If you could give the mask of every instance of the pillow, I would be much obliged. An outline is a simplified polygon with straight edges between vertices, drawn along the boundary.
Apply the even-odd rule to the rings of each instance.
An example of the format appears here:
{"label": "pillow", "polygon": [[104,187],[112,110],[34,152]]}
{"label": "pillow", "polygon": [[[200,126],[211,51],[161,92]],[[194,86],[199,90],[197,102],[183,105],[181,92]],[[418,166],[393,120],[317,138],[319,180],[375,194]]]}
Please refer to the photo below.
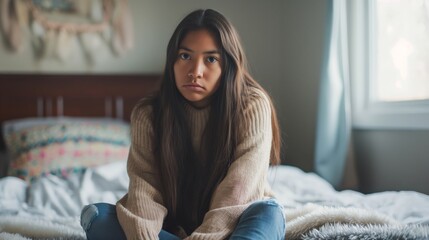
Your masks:
{"label": "pillow", "polygon": [[5,123],[3,127],[6,146],[8,152],[11,157],[8,170],[8,175],[15,176],[27,181],[31,181],[38,177],[45,176],[51,174],[65,176],[73,172],[85,170],[85,168],[92,167],[116,161],[124,161],[127,159],[130,142],[130,134],[129,125],[123,121],[111,120],[104,120],[77,118],[59,118],[55,120],[51,118],[44,121],[40,120],[36,124],[32,119],[9,122]]}
{"label": "pillow", "polygon": [[2,125],[3,127],[3,132],[10,131],[19,131],[19,130],[35,126],[46,125],[54,125],[59,123],[82,122],[93,122],[98,123],[96,122],[111,123],[126,123],[120,120],[104,117],[95,118],[91,117],[66,117],[62,116],[60,117],[46,117],[42,118],[38,117],[23,118],[4,121]]}

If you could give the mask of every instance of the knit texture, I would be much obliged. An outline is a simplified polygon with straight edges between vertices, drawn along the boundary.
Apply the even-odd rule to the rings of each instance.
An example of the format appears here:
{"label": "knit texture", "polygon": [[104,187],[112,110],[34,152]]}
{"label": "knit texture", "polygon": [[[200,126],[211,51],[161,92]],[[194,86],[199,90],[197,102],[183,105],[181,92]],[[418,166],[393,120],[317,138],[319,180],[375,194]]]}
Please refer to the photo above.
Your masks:
{"label": "knit texture", "polygon": [[[269,164],[272,138],[271,115],[270,103],[266,95],[260,90],[253,91],[243,114],[247,124],[240,124],[241,137],[235,155],[235,160],[231,165],[224,179],[217,187],[213,193],[209,210],[205,215],[203,222],[192,234],[184,239],[191,240],[216,240],[225,239],[232,233],[241,214],[252,202],[267,197],[271,197],[272,193],[266,180]],[[154,133],[152,123],[152,107],[147,105],[139,104],[133,110],[131,118],[131,128],[132,142],[129,155],[127,169],[130,180],[129,191],[117,204],[118,219],[128,239],[157,239],[167,213],[160,190],[162,185],[159,176],[159,169],[155,168],[152,141]],[[200,149],[201,140],[209,115],[210,106],[203,109],[197,109],[187,104],[185,109],[192,128],[191,133],[194,150]]]}

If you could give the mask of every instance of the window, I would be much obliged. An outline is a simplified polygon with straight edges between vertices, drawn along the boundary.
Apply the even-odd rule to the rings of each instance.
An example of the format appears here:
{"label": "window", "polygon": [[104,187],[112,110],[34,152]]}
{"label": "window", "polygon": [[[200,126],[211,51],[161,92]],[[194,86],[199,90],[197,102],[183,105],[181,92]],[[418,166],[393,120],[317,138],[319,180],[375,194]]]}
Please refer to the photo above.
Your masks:
{"label": "window", "polygon": [[429,129],[429,0],[366,0],[364,1],[352,1],[348,7],[349,17],[349,35],[350,65],[352,92],[353,119],[355,128],[382,128]]}
{"label": "window", "polygon": [[419,0],[380,0],[371,2],[375,5],[375,18],[376,30],[373,41],[376,45],[376,62],[377,70],[375,74],[376,88],[376,98],[381,101],[404,101],[429,99],[429,1]]}

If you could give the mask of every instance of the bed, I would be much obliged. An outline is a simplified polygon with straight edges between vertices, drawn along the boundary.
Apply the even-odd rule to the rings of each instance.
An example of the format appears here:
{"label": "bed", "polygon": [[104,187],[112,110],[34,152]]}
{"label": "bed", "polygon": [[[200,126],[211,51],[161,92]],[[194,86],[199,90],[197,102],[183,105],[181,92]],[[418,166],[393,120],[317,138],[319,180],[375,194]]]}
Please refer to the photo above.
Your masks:
{"label": "bed", "polygon": [[[128,180],[125,169],[129,143],[129,118],[132,107],[141,98],[155,91],[159,86],[159,75],[82,75],[0,74],[0,121],[1,125],[0,162],[2,178],[0,178],[0,239],[86,239],[79,223],[80,208],[88,203],[101,202],[114,203],[127,192]],[[307,173],[293,166],[281,165],[269,169],[269,181],[280,203],[284,206],[287,225],[286,239],[429,239],[429,195],[411,191],[383,192],[364,195],[353,190],[336,191],[329,183],[313,173]]]}

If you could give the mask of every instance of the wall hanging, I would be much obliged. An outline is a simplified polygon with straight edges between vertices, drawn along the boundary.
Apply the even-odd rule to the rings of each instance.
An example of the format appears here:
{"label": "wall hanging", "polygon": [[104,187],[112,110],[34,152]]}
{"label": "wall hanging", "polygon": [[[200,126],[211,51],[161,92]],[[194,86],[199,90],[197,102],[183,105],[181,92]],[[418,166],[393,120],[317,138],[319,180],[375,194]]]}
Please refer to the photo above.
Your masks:
{"label": "wall hanging", "polygon": [[0,15],[1,27],[6,45],[14,52],[18,52],[22,50],[25,45],[25,41],[31,41],[31,46],[36,57],[39,58],[48,58],[53,57],[63,60],[67,60],[75,48],[80,48],[86,58],[91,61],[94,60],[100,45],[106,44],[116,56],[120,56],[133,48],[134,42],[134,38],[132,16],[128,4],[128,0],[0,0]]}

